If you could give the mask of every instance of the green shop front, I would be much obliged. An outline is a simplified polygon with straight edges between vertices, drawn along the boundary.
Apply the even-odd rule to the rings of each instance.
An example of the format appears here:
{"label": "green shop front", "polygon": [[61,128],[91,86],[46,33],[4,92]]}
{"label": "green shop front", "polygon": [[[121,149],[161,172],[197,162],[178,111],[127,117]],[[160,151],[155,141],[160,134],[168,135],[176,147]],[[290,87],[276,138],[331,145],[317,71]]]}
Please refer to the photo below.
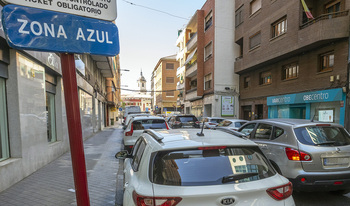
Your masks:
{"label": "green shop front", "polygon": [[305,119],[312,119],[323,122],[338,123],[344,125],[345,114],[346,96],[341,87],[336,89],[323,90],[298,93],[277,96],[267,97],[268,114],[268,118],[282,118]]}

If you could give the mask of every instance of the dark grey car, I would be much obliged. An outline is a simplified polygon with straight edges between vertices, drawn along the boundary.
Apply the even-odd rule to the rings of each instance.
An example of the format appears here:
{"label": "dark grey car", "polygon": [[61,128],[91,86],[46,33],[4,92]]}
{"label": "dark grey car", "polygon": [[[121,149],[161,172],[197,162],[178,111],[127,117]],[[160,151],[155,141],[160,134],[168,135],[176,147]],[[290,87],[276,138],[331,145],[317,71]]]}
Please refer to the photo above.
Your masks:
{"label": "dark grey car", "polygon": [[274,166],[277,171],[289,179],[293,184],[296,191],[337,191],[341,193],[346,193],[350,192],[350,135],[341,125],[332,123],[312,122],[311,120],[291,119],[268,119],[252,121],[242,126],[238,131],[247,134],[250,139],[256,142]]}
{"label": "dark grey car", "polygon": [[200,127],[200,123],[197,118],[193,115],[173,115],[168,121],[169,126],[173,129],[180,128],[198,128]]}

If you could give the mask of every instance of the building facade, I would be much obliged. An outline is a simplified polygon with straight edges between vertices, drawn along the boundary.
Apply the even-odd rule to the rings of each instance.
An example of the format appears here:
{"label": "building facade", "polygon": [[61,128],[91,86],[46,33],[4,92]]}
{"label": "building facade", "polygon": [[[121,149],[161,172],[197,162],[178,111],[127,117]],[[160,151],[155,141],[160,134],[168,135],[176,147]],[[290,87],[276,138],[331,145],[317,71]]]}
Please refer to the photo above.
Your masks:
{"label": "building facade", "polygon": [[179,64],[176,60],[176,54],[171,56],[164,57],[159,60],[152,73],[151,82],[153,85],[151,86],[152,90],[152,107],[156,114],[166,114],[169,112],[179,111],[182,109],[177,104],[177,99],[180,93],[180,92],[176,90],[176,86],[179,80],[176,74],[176,67],[177,69]]}
{"label": "building facade", "polygon": [[234,13],[235,3],[230,1],[207,0],[203,7],[194,14],[186,26],[179,35],[177,41],[177,45],[179,49],[177,56],[180,66],[177,71],[180,82],[177,86],[178,90],[183,89],[183,99],[179,98],[179,102],[185,109],[185,113],[190,113],[199,116],[212,116],[232,118],[237,118],[239,114],[239,109],[238,105],[239,99],[239,79],[238,75],[234,73],[234,58],[239,48],[234,41],[234,21],[235,17]]}
{"label": "building facade", "polygon": [[[69,140],[62,77],[61,61],[59,56],[54,53],[17,50],[10,48],[5,39],[4,33],[1,27],[0,32],[0,136],[0,192],[8,188],[60,156],[69,150]],[[106,83],[105,78],[113,78],[115,72],[112,66],[114,58],[88,55],[76,55],[76,67],[82,130],[84,140],[88,138],[106,126],[106,110],[107,106],[106,93]]]}
{"label": "building facade", "polygon": [[236,59],[234,71],[240,75],[240,102],[241,118],[248,120],[266,118],[294,118],[309,119],[346,124],[346,111],[349,107],[348,100],[349,83],[348,70],[349,46],[349,16],[350,0],[338,0],[334,1],[326,0],[315,1],[311,0],[304,0],[311,13],[313,18],[308,18],[300,1],[277,0],[273,1],[267,0],[236,0],[235,5],[236,26],[235,35],[235,41],[240,47],[240,54]]}

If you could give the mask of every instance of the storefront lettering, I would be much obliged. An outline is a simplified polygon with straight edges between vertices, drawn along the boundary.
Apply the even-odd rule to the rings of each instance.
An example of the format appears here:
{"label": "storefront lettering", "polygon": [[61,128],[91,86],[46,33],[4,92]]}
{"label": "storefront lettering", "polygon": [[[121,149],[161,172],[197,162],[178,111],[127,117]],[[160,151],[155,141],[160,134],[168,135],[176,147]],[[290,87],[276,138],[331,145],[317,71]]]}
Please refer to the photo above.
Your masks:
{"label": "storefront lettering", "polygon": [[291,101],[291,97],[280,97],[272,99],[272,103],[276,103],[274,104],[281,103],[279,104],[289,103]]}
{"label": "storefront lettering", "polygon": [[303,98],[304,101],[312,101],[323,100],[327,100],[329,97],[329,93],[324,93],[322,92],[318,94],[314,94],[304,95]]}

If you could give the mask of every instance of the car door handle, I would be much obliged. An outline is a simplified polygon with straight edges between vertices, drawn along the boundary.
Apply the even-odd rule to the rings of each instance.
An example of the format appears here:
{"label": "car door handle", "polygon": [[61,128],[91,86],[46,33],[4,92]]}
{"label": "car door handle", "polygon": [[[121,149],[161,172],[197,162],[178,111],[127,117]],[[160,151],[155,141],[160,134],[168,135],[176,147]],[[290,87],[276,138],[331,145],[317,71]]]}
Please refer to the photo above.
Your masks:
{"label": "car door handle", "polygon": [[130,183],[126,182],[124,184],[124,188],[127,188],[129,184]]}

